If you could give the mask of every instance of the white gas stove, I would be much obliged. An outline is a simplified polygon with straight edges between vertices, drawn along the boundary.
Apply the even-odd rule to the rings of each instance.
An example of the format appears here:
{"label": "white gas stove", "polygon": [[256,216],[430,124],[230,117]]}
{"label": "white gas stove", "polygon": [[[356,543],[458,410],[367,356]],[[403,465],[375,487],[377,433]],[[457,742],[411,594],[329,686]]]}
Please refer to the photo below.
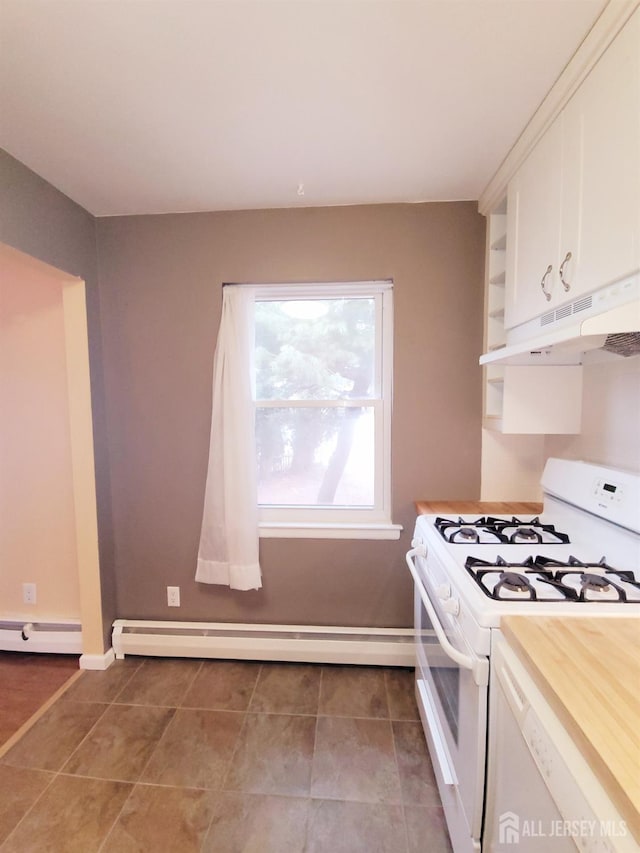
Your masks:
{"label": "white gas stove", "polygon": [[[422,581],[433,596],[444,605],[445,611],[470,623],[465,635],[478,653],[488,653],[488,637],[482,638],[473,627],[498,627],[503,614],[553,615],[562,612],[590,615],[640,614],[640,476],[568,460],[549,459],[543,476],[544,508],[540,517],[489,516],[464,518],[423,515],[417,518],[412,545],[427,562],[418,561],[418,567],[429,568]],[[433,560],[426,555],[433,551]]]}
{"label": "white gas stove", "polygon": [[416,693],[455,852],[481,850],[484,794],[489,674],[492,637],[504,615],[528,615],[640,616],[640,476],[575,461],[549,459],[542,478],[544,496],[543,513],[538,517],[489,516],[456,518],[431,515],[418,516],[407,562],[415,581]]}

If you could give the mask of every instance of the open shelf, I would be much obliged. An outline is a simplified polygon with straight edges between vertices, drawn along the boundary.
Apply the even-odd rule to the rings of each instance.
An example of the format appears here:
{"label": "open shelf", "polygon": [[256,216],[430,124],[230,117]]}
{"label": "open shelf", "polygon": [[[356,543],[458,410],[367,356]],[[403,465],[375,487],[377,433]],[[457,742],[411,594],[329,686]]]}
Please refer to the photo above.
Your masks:
{"label": "open shelf", "polygon": [[506,249],[506,232],[502,234],[491,243],[491,249],[497,251],[502,251]]}

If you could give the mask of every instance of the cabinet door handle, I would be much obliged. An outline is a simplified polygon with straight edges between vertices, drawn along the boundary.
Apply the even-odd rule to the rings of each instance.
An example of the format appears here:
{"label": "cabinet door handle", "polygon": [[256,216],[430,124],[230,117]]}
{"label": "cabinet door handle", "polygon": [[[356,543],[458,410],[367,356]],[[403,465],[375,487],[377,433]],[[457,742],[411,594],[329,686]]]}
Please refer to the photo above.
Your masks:
{"label": "cabinet door handle", "polygon": [[572,254],[569,250],[566,255],[559,269],[559,276],[565,291],[570,291],[571,284],[565,280],[564,275],[564,269],[566,264],[572,259]]}
{"label": "cabinet door handle", "polygon": [[551,292],[545,289],[545,284],[548,277],[552,271],[552,265],[548,265],[548,266],[541,280],[540,285],[543,292],[547,301],[550,301],[551,297]]}

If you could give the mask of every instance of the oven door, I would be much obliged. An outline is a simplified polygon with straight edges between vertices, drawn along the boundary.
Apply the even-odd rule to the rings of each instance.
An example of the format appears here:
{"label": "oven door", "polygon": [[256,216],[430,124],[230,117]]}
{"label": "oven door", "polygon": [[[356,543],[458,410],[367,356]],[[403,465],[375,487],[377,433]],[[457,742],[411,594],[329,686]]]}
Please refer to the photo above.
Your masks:
{"label": "oven door", "polygon": [[[488,677],[489,666],[487,658],[474,653],[464,637],[455,614],[460,603],[453,597],[443,603],[435,594],[429,595],[429,567],[422,547],[407,553],[407,561],[414,580],[415,596],[416,686],[416,695],[453,846],[455,852],[480,850],[483,807],[486,742]],[[417,566],[412,560],[417,556]]]}

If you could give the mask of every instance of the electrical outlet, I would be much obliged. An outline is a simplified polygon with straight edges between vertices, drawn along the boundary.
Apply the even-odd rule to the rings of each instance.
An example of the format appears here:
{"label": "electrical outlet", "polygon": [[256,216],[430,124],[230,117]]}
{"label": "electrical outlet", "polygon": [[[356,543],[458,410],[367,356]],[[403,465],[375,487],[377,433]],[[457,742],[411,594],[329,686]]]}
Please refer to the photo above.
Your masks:
{"label": "electrical outlet", "polygon": [[36,605],[36,583],[22,583],[23,595],[23,603],[27,604]]}
{"label": "electrical outlet", "polygon": [[180,605],[180,588],[176,586],[167,586],[167,600],[168,606],[179,607]]}

